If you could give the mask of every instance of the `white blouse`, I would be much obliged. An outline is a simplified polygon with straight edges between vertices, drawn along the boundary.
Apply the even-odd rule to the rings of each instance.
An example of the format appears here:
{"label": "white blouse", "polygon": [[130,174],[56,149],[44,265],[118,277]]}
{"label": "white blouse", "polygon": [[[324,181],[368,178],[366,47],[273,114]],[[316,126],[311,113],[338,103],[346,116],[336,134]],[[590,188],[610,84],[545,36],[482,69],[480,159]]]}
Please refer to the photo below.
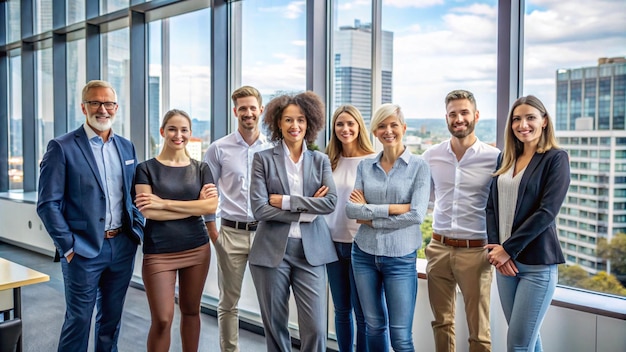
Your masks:
{"label": "white blouse", "polygon": [[515,210],[518,196],[519,187],[521,180],[526,168],[520,171],[517,175],[513,176],[514,166],[505,173],[499,176],[497,181],[498,191],[499,232],[499,238],[502,245],[511,235],[513,222],[515,214]]}

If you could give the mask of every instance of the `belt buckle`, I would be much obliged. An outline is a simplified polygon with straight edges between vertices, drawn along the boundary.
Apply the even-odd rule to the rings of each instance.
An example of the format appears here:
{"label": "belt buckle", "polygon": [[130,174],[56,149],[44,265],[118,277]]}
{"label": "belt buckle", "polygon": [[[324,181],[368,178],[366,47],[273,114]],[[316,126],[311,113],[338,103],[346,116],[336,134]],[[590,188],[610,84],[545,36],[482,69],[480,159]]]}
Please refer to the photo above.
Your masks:
{"label": "belt buckle", "polygon": [[258,223],[259,222],[253,221],[255,222],[247,222],[245,225],[245,230],[248,231],[253,231],[249,229],[252,227],[256,227]]}
{"label": "belt buckle", "polygon": [[119,228],[115,229],[113,229],[107,230],[105,232],[105,239],[111,239],[117,236],[121,231],[121,229]]}

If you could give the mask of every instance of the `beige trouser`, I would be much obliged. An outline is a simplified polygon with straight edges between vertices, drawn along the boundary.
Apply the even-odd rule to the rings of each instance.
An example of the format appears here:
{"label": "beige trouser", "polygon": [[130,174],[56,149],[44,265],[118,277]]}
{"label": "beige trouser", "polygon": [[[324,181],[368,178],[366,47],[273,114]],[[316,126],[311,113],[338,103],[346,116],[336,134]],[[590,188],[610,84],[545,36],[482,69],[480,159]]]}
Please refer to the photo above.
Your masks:
{"label": "beige trouser", "polygon": [[255,232],[237,229],[225,226],[220,226],[218,238],[215,245],[218,267],[218,286],[220,291],[218,309],[218,320],[221,351],[235,352],[239,352],[238,341],[239,324],[238,315],[238,303],[240,298],[243,279],[247,263],[249,253],[253,240]]}
{"label": "beige trouser", "polygon": [[437,352],[455,351],[455,317],[456,289],[457,283],[461,291],[465,304],[466,317],[469,331],[469,352],[486,351],[491,351],[490,326],[489,315],[492,269],[487,257],[487,251],[481,247],[471,248],[460,248],[447,246],[433,239],[424,251],[428,261],[427,266],[429,300],[434,317],[432,324]]}

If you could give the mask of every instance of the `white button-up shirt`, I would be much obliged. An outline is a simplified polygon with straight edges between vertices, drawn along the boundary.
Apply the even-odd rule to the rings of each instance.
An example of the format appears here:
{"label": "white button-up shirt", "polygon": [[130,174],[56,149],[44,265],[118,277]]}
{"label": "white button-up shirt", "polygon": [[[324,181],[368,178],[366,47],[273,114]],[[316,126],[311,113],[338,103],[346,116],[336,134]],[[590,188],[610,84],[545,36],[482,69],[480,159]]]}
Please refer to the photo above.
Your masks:
{"label": "white button-up shirt", "polygon": [[[250,178],[254,153],[273,147],[263,134],[250,146],[246,142],[238,130],[212,143],[209,147],[204,157],[204,161],[208,163],[220,196],[219,201],[219,210],[217,215],[232,221],[249,222],[255,221],[251,209],[249,193]],[[204,221],[215,221],[215,216],[209,215],[204,217]]]}
{"label": "white button-up shirt", "polygon": [[[291,210],[290,197],[292,195],[303,197],[304,195],[303,176],[304,176],[302,168],[304,153],[307,151],[306,144],[303,144],[303,150],[297,162],[295,162],[291,159],[290,152],[283,140],[284,160],[288,180],[290,195],[283,195],[282,202],[282,210]],[[290,225],[289,237],[294,238],[301,238],[300,222],[312,222],[318,215],[312,214],[300,213],[299,222],[293,222]]]}
{"label": "white button-up shirt", "polygon": [[492,175],[495,170],[499,153],[498,149],[480,141],[477,138],[475,142],[465,153],[459,162],[450,145],[450,139],[428,149],[423,156],[430,166],[432,185],[431,199],[434,193],[433,232],[454,238],[463,239],[486,239],[486,214],[485,210],[492,180]]}

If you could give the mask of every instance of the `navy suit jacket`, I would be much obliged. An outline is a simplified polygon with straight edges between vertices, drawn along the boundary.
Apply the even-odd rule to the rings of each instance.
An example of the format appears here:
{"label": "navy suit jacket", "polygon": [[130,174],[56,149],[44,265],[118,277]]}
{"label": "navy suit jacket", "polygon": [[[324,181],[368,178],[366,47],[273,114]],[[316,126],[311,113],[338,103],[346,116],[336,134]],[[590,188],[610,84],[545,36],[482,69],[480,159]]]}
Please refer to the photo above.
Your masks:
{"label": "navy suit jacket", "polygon": [[[304,212],[321,215],[331,213],[335,207],[337,196],[329,160],[326,155],[316,151],[307,150],[303,152],[303,197],[291,195],[290,194],[289,183],[285,165],[283,145],[280,143],[273,148],[258,152],[254,156],[250,190],[250,198],[252,210],[255,217],[259,222],[249,257],[250,264],[268,267],[277,267],[283,259],[286,249],[290,227],[292,222],[298,221],[300,214]],[[300,223],[303,248],[307,262],[313,266],[322,265],[337,260],[336,251],[327,225],[323,216],[317,216],[313,222],[306,222]],[[270,194],[290,195],[290,200],[292,210],[281,210],[268,204]],[[329,191],[325,197],[313,198],[314,193],[323,185],[329,186]]]}
{"label": "navy suit jacket", "polygon": [[[94,156],[83,125],[76,130],[54,139],[50,141],[40,165],[40,172],[37,211],[61,256],[72,248],[76,254],[88,258],[94,258],[100,253],[104,240],[106,205],[106,196]],[[128,140],[116,134],[113,141],[117,149],[123,173],[123,203],[124,211],[122,216],[123,230],[134,241],[139,244],[143,238],[143,229],[144,219],[133,203],[132,186],[137,160],[133,144]]]}
{"label": "navy suit jacket", "polygon": [[[518,195],[510,238],[502,243],[503,248],[512,258],[524,264],[534,265],[547,264],[559,264],[565,262],[556,231],[555,219],[563,203],[570,184],[570,171],[568,154],[564,150],[558,149],[552,149],[544,153],[535,153],[524,173],[518,191]],[[491,190],[486,209],[488,241],[492,244],[500,244],[499,235],[498,184],[496,175],[491,185]]]}

